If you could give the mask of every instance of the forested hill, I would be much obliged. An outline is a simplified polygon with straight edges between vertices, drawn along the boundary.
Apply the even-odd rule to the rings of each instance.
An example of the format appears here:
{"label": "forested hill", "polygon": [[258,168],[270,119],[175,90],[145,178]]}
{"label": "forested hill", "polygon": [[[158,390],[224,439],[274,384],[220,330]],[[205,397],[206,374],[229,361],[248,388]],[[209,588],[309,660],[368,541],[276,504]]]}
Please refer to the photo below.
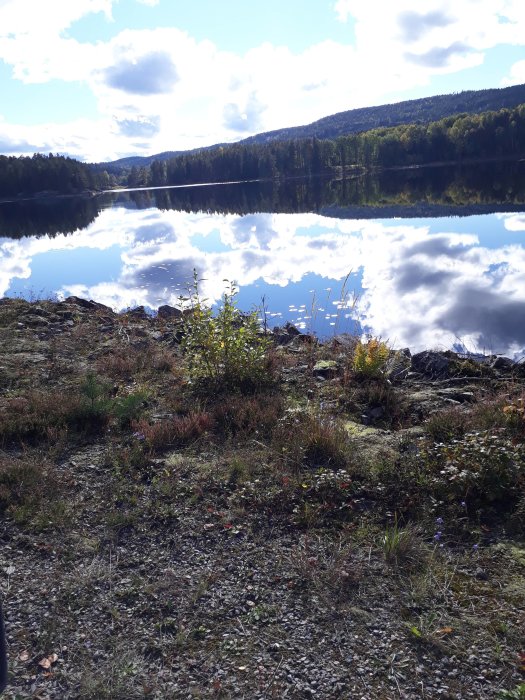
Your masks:
{"label": "forested hill", "polygon": [[[325,139],[333,139],[339,136],[371,130],[377,128],[413,123],[426,123],[457,114],[474,114],[483,112],[515,107],[525,102],[525,84],[506,88],[481,90],[434,96],[391,104],[350,110],[325,117],[308,125],[281,129],[252,136],[237,143],[244,144],[261,144],[313,137]],[[139,156],[124,158],[107,163],[91,164],[95,170],[117,175],[133,167],[142,168],[150,166],[153,161],[166,161],[180,155],[186,155],[217,148],[227,144],[217,144],[213,146],[183,152],[179,151],[169,151],[146,157]]]}
{"label": "forested hill", "polygon": [[483,112],[515,107],[525,102],[525,84],[499,89],[490,89],[441,95],[384,105],[350,110],[326,117],[307,125],[281,129],[255,135],[239,142],[245,144],[263,144],[271,142],[313,137],[327,139],[331,139],[344,135],[366,131],[377,128],[394,126],[411,123],[426,123],[439,120],[458,113],[475,114]]}
{"label": "forested hill", "polygon": [[127,183],[129,187],[146,186],[182,185],[195,183],[239,181],[353,173],[387,168],[408,167],[436,164],[509,159],[517,160],[525,156],[525,103],[519,107],[468,115],[457,115],[424,124],[412,124],[386,128],[380,128],[330,139],[305,138],[259,144],[236,144],[178,156],[167,161],[154,161],[149,168],[131,168]]}

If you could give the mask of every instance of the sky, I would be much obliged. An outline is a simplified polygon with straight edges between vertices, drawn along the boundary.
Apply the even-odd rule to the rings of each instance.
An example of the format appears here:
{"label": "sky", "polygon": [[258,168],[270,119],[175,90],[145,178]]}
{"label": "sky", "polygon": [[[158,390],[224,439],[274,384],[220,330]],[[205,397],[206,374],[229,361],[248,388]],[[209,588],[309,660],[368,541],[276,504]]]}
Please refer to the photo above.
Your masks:
{"label": "sky", "polygon": [[37,152],[66,154],[89,163],[236,141],[259,132],[304,124],[344,110],[470,89],[501,87],[525,82],[525,1],[517,0],[0,0],[0,154],[27,155]]}

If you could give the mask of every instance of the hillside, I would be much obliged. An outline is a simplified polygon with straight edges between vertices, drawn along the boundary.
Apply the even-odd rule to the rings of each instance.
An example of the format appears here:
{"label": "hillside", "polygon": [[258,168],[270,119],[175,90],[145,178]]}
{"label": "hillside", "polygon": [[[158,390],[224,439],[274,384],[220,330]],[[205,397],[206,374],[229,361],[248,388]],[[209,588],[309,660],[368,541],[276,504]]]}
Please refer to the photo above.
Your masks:
{"label": "hillside", "polygon": [[[382,127],[394,126],[411,123],[425,123],[438,120],[459,113],[471,114],[514,107],[525,102],[525,84],[499,89],[489,89],[434,96],[391,104],[354,109],[328,116],[310,124],[261,133],[242,140],[239,144],[264,144],[272,142],[313,137],[331,139],[342,135],[356,133]],[[106,163],[93,164],[95,168],[105,169],[109,172],[116,172],[133,167],[147,167],[155,160],[166,161],[178,155],[193,153],[201,149],[194,149],[190,151],[169,151],[146,157],[129,157]],[[217,144],[207,148],[214,148],[222,144]]]}
{"label": "hillside", "polygon": [[266,132],[245,139],[240,143],[251,143],[262,144],[270,142],[313,137],[331,139],[343,135],[360,132],[382,127],[388,127],[411,123],[425,123],[442,119],[455,114],[465,113],[472,114],[514,107],[525,102],[525,84],[501,89],[489,89],[434,96],[391,104],[355,109],[338,113],[324,118],[307,125]]}

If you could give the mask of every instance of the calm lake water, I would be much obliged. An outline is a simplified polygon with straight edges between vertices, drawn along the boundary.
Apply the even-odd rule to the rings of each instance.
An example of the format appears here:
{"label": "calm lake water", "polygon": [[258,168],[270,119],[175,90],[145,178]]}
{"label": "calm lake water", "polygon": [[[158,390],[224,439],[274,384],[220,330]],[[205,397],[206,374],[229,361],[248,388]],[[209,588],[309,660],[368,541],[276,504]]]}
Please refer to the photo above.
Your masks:
{"label": "calm lake water", "polygon": [[227,279],[239,285],[239,307],[245,310],[265,304],[271,326],[289,321],[322,337],[338,332],[366,332],[389,340],[395,347],[460,349],[501,353],[518,358],[525,354],[525,164],[456,170],[440,169],[432,173],[404,172],[353,180],[205,186],[105,194],[92,198],[71,198],[0,204],[0,296],[46,297],[76,295],[97,300],[118,310],[143,305],[153,310],[163,304],[177,305],[190,286],[194,268],[201,279],[201,292],[212,304],[219,301]]}

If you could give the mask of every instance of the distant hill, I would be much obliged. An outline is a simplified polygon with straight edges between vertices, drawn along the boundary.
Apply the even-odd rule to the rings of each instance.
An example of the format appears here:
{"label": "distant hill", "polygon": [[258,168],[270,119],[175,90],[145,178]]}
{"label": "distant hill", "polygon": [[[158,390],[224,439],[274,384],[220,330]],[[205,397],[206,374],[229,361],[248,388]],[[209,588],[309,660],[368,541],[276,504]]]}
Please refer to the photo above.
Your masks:
{"label": "distant hill", "polygon": [[[427,123],[460,113],[472,114],[515,107],[525,102],[525,84],[504,88],[462,92],[423,98],[385,105],[354,109],[328,116],[307,125],[280,129],[255,135],[242,140],[239,144],[265,144],[273,142],[314,137],[322,139],[331,139],[344,135],[366,131],[381,127],[389,127],[412,123]],[[210,149],[227,144],[216,144],[203,149],[194,149],[190,151],[169,151],[146,157],[139,156],[124,158],[107,163],[99,163],[91,165],[97,170],[104,170],[116,174],[132,167],[145,167],[156,161],[165,161],[182,154],[187,154]]]}
{"label": "distant hill", "polygon": [[132,156],[123,158],[109,162],[94,163],[90,164],[93,169],[98,170],[105,170],[109,173],[117,173],[125,169],[129,169],[132,167],[143,167],[151,165],[151,163],[157,160],[167,160],[183,153],[185,151],[168,151],[150,156]]}
{"label": "distant hill", "polygon": [[388,127],[411,123],[425,123],[462,113],[470,114],[515,107],[525,102],[525,84],[499,89],[490,89],[441,95],[378,106],[354,109],[325,117],[308,125],[281,129],[251,136],[239,142],[246,144],[263,144],[271,142],[313,137],[331,139],[344,135],[366,131],[381,127]]}
{"label": "distant hill", "polygon": [[106,171],[111,174],[117,174],[124,170],[128,170],[134,167],[140,168],[150,166],[153,161],[166,161],[179,155],[195,153],[227,145],[229,144],[215,144],[210,146],[182,151],[167,151],[149,156],[132,156],[119,159],[109,162],[93,163],[89,165],[97,171]]}

